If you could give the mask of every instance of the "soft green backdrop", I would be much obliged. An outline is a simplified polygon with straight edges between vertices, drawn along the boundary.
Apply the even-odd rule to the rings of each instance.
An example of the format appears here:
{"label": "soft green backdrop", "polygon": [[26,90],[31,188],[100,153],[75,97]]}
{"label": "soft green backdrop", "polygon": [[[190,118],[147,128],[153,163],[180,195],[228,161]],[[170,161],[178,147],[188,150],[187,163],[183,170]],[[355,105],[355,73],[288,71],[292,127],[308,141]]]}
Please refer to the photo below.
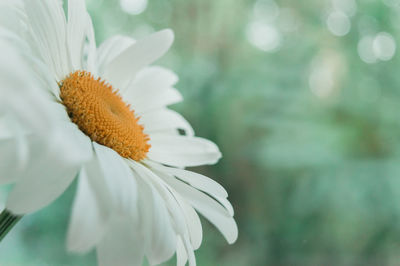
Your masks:
{"label": "soft green backdrop", "polygon": [[[94,23],[98,43],[115,34],[123,34],[140,38],[154,31],[169,27],[175,31],[176,40],[172,49],[160,63],[173,69],[180,77],[179,88],[186,100],[175,107],[191,122],[199,136],[213,139],[220,147],[224,156],[218,165],[196,169],[223,184],[229,190],[240,232],[238,242],[230,247],[211,225],[204,220],[204,239],[202,247],[196,252],[198,265],[400,265],[400,58],[396,49],[400,39],[400,0],[394,0],[275,0],[126,0],[122,6],[118,0],[89,0],[87,4]],[[75,184],[56,202],[44,210],[24,218],[0,245],[0,265],[95,265],[95,253],[81,256],[68,254],[65,250],[65,237],[71,203],[75,189]],[[147,8],[137,16],[126,12],[140,12],[147,1]],[[176,263],[172,260],[167,265]]]}

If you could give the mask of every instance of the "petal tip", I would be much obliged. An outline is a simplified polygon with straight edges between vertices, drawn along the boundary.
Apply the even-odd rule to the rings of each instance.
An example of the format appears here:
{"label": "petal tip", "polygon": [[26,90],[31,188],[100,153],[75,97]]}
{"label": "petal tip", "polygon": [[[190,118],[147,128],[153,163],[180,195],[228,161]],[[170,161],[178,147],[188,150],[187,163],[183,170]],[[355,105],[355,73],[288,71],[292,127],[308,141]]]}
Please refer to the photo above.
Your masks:
{"label": "petal tip", "polygon": [[175,37],[174,32],[172,29],[168,28],[160,31],[162,32],[162,33],[166,35],[166,36],[171,42],[171,43],[173,42]]}
{"label": "petal tip", "polygon": [[233,244],[237,241],[238,237],[238,228],[236,222],[233,220],[234,227],[232,233],[229,237],[226,237],[227,242],[231,245],[232,244]]}

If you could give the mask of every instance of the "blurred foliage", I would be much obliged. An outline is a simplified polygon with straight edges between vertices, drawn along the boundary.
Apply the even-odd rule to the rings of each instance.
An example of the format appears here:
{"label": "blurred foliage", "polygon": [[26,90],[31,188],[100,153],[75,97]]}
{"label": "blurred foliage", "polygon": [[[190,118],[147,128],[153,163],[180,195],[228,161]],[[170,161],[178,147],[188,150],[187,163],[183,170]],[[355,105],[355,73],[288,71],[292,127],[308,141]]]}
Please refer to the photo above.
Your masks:
{"label": "blurred foliage", "polygon": [[[140,38],[156,30],[169,27],[175,31],[176,41],[170,53],[159,63],[175,70],[181,78],[178,87],[186,101],[175,106],[193,125],[197,135],[215,140],[221,148],[224,158],[218,165],[197,169],[223,184],[229,191],[240,233],[237,243],[230,247],[211,225],[204,220],[204,239],[202,247],[196,252],[198,265],[400,265],[400,120],[397,113],[400,100],[399,56],[393,48],[400,40],[400,0],[311,0],[303,1],[275,0],[149,0],[147,9],[139,15],[130,15],[123,11],[116,0],[90,0],[87,7],[93,18],[98,43],[115,34],[122,34]],[[71,187],[65,195],[47,209],[26,217],[1,244],[0,256],[5,263],[44,265],[94,265],[95,253],[82,256],[66,254],[64,243],[70,208],[75,187]],[[376,36],[382,31],[387,38],[380,39]]]}

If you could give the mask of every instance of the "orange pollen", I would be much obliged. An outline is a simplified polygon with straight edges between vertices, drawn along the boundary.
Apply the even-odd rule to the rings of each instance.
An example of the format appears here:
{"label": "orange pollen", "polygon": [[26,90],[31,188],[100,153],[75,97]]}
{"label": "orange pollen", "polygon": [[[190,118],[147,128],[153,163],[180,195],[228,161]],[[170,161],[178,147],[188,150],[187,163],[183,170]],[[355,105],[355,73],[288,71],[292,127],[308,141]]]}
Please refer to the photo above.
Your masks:
{"label": "orange pollen", "polygon": [[143,132],[143,126],[139,124],[139,117],[136,117],[130,106],[125,103],[117,92],[112,86],[103,81],[99,78],[95,79],[91,73],[84,71],[76,71],[63,80],[60,84],[60,97],[67,110],[69,117],[91,140],[108,147],[119,153],[123,157],[128,158],[138,161],[145,159],[150,147],[149,141],[150,137]]}

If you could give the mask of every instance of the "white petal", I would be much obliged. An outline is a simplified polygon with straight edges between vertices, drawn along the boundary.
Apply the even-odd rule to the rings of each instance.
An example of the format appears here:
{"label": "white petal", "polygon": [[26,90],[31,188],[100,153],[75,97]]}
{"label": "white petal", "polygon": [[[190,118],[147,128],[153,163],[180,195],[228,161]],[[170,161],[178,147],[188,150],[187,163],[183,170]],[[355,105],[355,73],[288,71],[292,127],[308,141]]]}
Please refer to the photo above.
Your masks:
{"label": "white petal", "polygon": [[135,162],[131,165],[142,178],[137,180],[140,185],[140,204],[143,228],[143,232],[146,238],[149,242],[146,245],[146,254],[151,265],[159,264],[169,259],[174,254],[176,246],[176,235],[172,227],[171,220],[168,210],[167,205],[172,206],[163,198],[162,198],[159,192],[160,188],[156,189],[153,184],[155,184],[148,179],[152,179],[152,176],[147,168]]}
{"label": "white petal", "polygon": [[132,171],[127,164],[125,160],[117,153],[113,150],[109,148],[94,142],[93,146],[95,150],[98,162],[97,161],[98,166],[101,170],[102,175],[98,176],[99,182],[103,182],[103,189],[99,188],[106,197],[108,197],[112,208],[114,212],[126,215],[137,216],[137,184]]}
{"label": "white petal", "polygon": [[20,159],[16,150],[18,143],[17,139],[2,139],[0,142],[0,180],[0,185],[5,184],[17,181],[17,177],[15,174],[16,171],[21,171],[22,163]]}
{"label": "white petal", "polygon": [[209,194],[215,197],[220,197],[224,198],[228,197],[228,194],[224,188],[219,184],[215,181],[203,175],[193,172],[181,169],[176,168],[168,167],[155,163],[146,161],[146,164],[148,164],[152,167],[162,172],[173,175],[186,182],[192,186]]}
{"label": "white petal", "polygon": [[227,199],[223,197],[215,196],[211,195],[228,211],[228,212],[230,216],[234,216],[234,210],[232,205]]}
{"label": "white petal", "polygon": [[182,198],[180,197],[178,193],[175,193],[175,197],[179,198],[178,201],[185,215],[186,221],[188,228],[189,233],[191,242],[191,246],[192,245],[194,250],[196,250],[200,247],[202,240],[203,234],[201,222],[199,217],[195,210]]}
{"label": "white petal", "polygon": [[21,12],[21,10],[23,6],[20,2],[21,1],[13,0],[8,1],[2,0],[4,1],[0,1],[0,24],[1,26],[13,31],[13,32],[18,34],[21,33],[21,26],[23,20],[25,22],[23,18],[23,12]]}
{"label": "white petal", "polygon": [[[130,220],[132,228],[139,217],[137,203],[137,184],[132,171],[128,166],[125,160],[112,150],[96,143],[92,143],[95,150],[95,155],[93,159],[84,166],[87,173],[88,184],[93,195],[93,201],[95,201],[98,207],[96,213],[100,223],[99,227],[102,228],[101,222],[106,220],[109,217],[122,216]],[[83,241],[80,244],[75,250],[83,252],[85,248],[89,249],[93,243],[99,242],[97,237],[83,235],[87,242]],[[108,263],[105,257],[108,252],[103,250],[98,255],[102,263]],[[103,249],[108,244],[103,243],[102,245]],[[130,254],[125,254],[128,258]],[[106,238],[112,236],[104,236]],[[140,260],[143,255],[141,253]]]}
{"label": "white petal", "polygon": [[32,212],[44,207],[49,204],[61,195],[70,184],[77,174],[83,164],[92,158],[92,151],[90,147],[90,141],[71,123],[62,123],[62,130],[58,127],[49,134],[52,138],[46,139],[29,137],[29,151],[32,155],[25,168],[19,171],[16,169],[8,169],[16,171],[11,175],[15,175],[18,182],[10,194],[7,203],[7,208],[17,214],[23,214]]}
{"label": "white petal", "polygon": [[178,129],[184,130],[187,136],[194,136],[194,131],[190,124],[178,113],[174,111],[167,109],[160,109],[155,111],[141,115],[139,123],[144,125],[144,130],[146,134],[170,132],[175,131],[177,135],[179,133]]}
{"label": "white petal", "polygon": [[142,263],[144,252],[143,240],[140,233],[128,218],[121,217],[113,217],[108,226],[108,230],[97,248],[98,266],[140,266]]}
{"label": "white petal", "polygon": [[203,165],[208,164],[214,164],[221,158],[221,154],[217,146],[212,142],[202,138],[179,136],[160,136],[150,135],[150,141],[151,147],[148,154],[148,158],[157,162],[168,165],[179,167],[186,167]]}
{"label": "white petal", "polygon": [[[52,101],[57,100],[57,102],[61,103],[60,92],[60,88],[50,68],[45,64],[41,61],[36,58],[33,58],[30,63],[35,65],[35,68],[31,69],[33,70],[35,74],[37,79],[38,89],[39,89],[45,93],[46,93],[46,98],[48,98],[52,97],[51,99]],[[32,85],[29,85],[23,89],[28,90],[32,90]],[[47,95],[47,91],[51,91],[51,95]]]}
{"label": "white petal", "polygon": [[15,176],[11,172],[20,170],[24,167],[28,160],[28,144],[27,139],[29,135],[29,131],[11,114],[8,115],[0,116],[0,168],[2,172],[0,176],[0,183],[7,183],[10,181],[15,180]]}
{"label": "white petal", "polygon": [[113,60],[110,63],[105,69],[104,74],[104,78],[108,81],[115,87],[123,91],[134,77],[139,70],[147,66],[155,61],[166,53],[170,47],[173,41],[173,32],[170,30],[163,30],[138,41],[123,52]]}
{"label": "white petal", "polygon": [[[28,58],[22,51],[28,50],[27,48],[18,44],[18,41],[12,41],[8,39],[9,33],[0,29],[0,49],[3,53],[0,53],[0,93],[3,97],[0,97],[0,113],[12,113],[20,119],[20,122],[27,125],[32,129],[45,132],[48,130],[49,122],[53,118],[51,109],[49,107],[49,92],[41,88],[42,83],[39,80],[36,74],[30,66],[32,62],[32,58]],[[34,107],[27,113],[26,106]],[[41,65],[36,65],[35,70],[41,68]]]}
{"label": "white petal", "polygon": [[82,169],[80,173],[78,186],[73,205],[70,223],[69,226],[67,244],[69,251],[78,252],[88,252],[98,243],[103,236],[106,221],[100,203],[95,192],[89,182],[85,169]]}
{"label": "white petal", "polygon": [[183,98],[179,91],[178,91],[174,88],[166,88],[168,89],[161,90],[159,93],[152,95],[152,97],[148,99],[143,99],[135,101],[135,103],[130,102],[132,106],[133,109],[140,115],[144,114],[151,111],[158,109],[163,108],[170,105],[181,102]]}
{"label": "white petal", "polygon": [[148,99],[153,99],[155,95],[162,92],[162,90],[173,87],[178,81],[178,77],[175,73],[168,69],[162,67],[156,66],[151,66],[145,68],[138,73],[135,79],[124,92],[123,95],[126,100],[133,104],[138,101],[148,101]]}
{"label": "white petal", "polygon": [[188,238],[189,237],[184,236],[183,239],[184,244],[186,251],[187,255],[188,253],[189,266],[196,266],[196,262],[193,248]]}
{"label": "white petal", "polygon": [[25,0],[25,10],[29,20],[29,25],[31,28],[31,36],[38,52],[42,58],[52,69],[57,80],[61,80],[70,73],[72,69],[69,63],[66,46],[67,41],[66,38],[66,18],[60,1],[48,0]]}
{"label": "white petal", "polygon": [[13,138],[14,134],[14,130],[12,124],[15,120],[11,114],[7,114],[9,115],[0,115],[0,140],[8,139]]}
{"label": "white petal", "polygon": [[97,54],[97,50],[95,37],[93,25],[91,18],[88,14],[87,16],[87,42],[88,40],[87,49],[87,60],[86,64],[85,69],[92,73],[93,75],[97,76],[98,74],[96,63]]}
{"label": "white petal", "polygon": [[182,237],[178,237],[177,246],[176,254],[177,260],[177,266],[185,266],[188,259],[188,258],[185,247],[181,238]]}
{"label": "white petal", "polygon": [[46,206],[59,197],[63,193],[73,180],[78,172],[79,167],[75,165],[74,166],[66,165],[61,161],[54,158],[54,154],[50,153],[36,160],[32,160],[27,167],[28,171],[24,171],[16,178],[18,181],[16,185],[9,195],[6,207],[15,214],[24,214],[33,212]]}
{"label": "white petal", "polygon": [[68,0],[68,23],[67,28],[68,40],[67,38],[71,63],[74,70],[82,69],[84,56],[83,57],[84,46],[88,28],[88,27],[92,25],[88,25],[88,14],[86,10],[85,1],[79,0]]}
{"label": "white petal", "polygon": [[114,210],[112,195],[106,181],[96,152],[94,152],[93,158],[88,162],[84,165],[84,169],[87,175],[88,181],[96,196],[96,200],[99,202],[99,206],[101,206],[102,216],[106,217]]}
{"label": "white petal", "polygon": [[[143,175],[147,180],[151,181],[158,190],[163,197],[172,216],[178,234],[185,235],[189,234],[193,248],[196,249],[201,245],[202,239],[202,228],[200,220],[197,214],[189,204],[171,187],[161,179],[158,175],[165,175],[158,171],[154,172],[139,164],[136,165],[133,165],[134,168],[141,168],[140,171],[144,171]],[[182,216],[183,213],[184,219]],[[178,204],[177,206],[176,201]]]}
{"label": "white petal", "polygon": [[[48,133],[49,137],[46,139],[41,139],[41,141],[46,143],[46,146],[49,146],[49,152],[58,157],[58,160],[62,161],[65,164],[73,164],[81,166],[82,164],[91,160],[93,153],[90,138],[80,131],[76,124],[69,122],[63,122],[61,121],[53,126]],[[57,110],[53,109],[54,113]],[[33,156],[35,154],[32,150]]]}
{"label": "white petal", "polygon": [[180,234],[186,234],[187,232],[185,225],[185,220],[180,207],[176,199],[173,195],[174,193],[169,188],[168,184],[164,182],[164,180],[157,175],[154,171],[141,163],[138,163],[134,161],[130,160],[130,165],[139,175],[150,187],[154,188],[163,199],[169,212],[174,224],[175,231]]}
{"label": "white petal", "polygon": [[120,54],[133,44],[135,43],[135,40],[127,36],[122,36],[118,35],[110,38],[101,44],[97,52],[97,57],[98,75],[103,76],[105,67]]}
{"label": "white petal", "polygon": [[0,118],[0,184],[4,184],[16,181],[20,171],[25,168],[29,158],[29,147],[27,139],[29,136],[29,134],[12,115],[8,115]]}
{"label": "white petal", "polygon": [[174,178],[163,175],[162,177],[179,193],[186,199],[189,201],[192,206],[212,223],[216,226],[230,244],[235,242],[238,235],[238,231],[236,223],[228,211],[212,198],[188,185]]}
{"label": "white petal", "polygon": [[[0,27],[0,44],[2,53],[0,55],[0,71],[1,75],[0,80],[3,89],[12,90],[8,93],[17,93],[19,92],[25,94],[20,97],[26,100],[34,97],[36,101],[39,97],[44,97],[48,98],[48,90],[59,100],[59,88],[51,65],[48,65],[32,52],[31,47],[27,42],[10,31]],[[14,86],[19,82],[20,86]],[[9,96],[4,98],[9,100]],[[14,70],[18,68],[18,72]]]}

